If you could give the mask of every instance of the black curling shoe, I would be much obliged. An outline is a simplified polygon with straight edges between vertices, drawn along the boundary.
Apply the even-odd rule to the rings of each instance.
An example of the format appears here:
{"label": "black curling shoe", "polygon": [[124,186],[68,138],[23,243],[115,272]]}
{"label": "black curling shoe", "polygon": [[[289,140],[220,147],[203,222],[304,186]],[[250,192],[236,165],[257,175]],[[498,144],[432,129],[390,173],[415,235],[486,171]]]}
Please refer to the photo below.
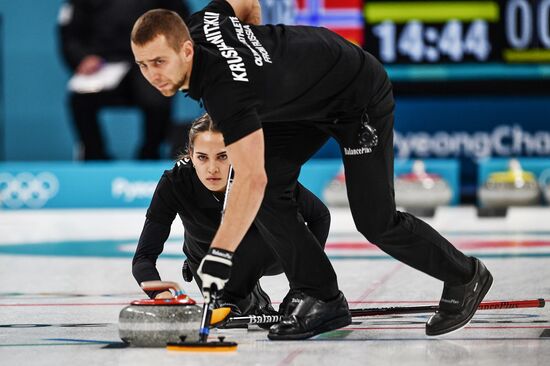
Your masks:
{"label": "black curling shoe", "polygon": [[[261,288],[259,280],[250,295],[251,299],[251,306],[245,311],[243,315],[270,316],[275,316],[280,314],[273,308],[269,295]],[[267,330],[275,323],[262,323],[257,325],[263,329]]]}
{"label": "black curling shoe", "polygon": [[426,324],[426,335],[431,336],[442,335],[460,329],[468,324],[476,311],[479,305],[491,287],[493,281],[493,277],[481,261],[474,258],[476,268],[474,278],[468,283],[463,285],[451,286],[445,285],[439,305],[439,310],[430,318]]}
{"label": "black curling shoe", "polygon": [[279,314],[285,316],[290,316],[294,310],[301,301],[302,293],[298,290],[290,289],[289,291],[282,301],[279,306]]}
{"label": "black curling shoe", "polygon": [[[242,300],[235,302],[225,299],[224,296],[219,300],[216,307],[228,307],[231,309],[228,317],[237,317],[250,315],[261,316],[274,316],[279,314],[272,306],[270,298],[266,292],[261,288],[259,280],[258,281],[249,296]],[[231,324],[227,324],[221,323],[216,327],[221,329],[242,328],[248,328],[248,325],[244,324],[237,325]],[[267,330],[273,323],[263,323],[257,325],[260,327]]]}
{"label": "black curling shoe", "polygon": [[269,331],[268,338],[272,340],[297,340],[309,338],[318,334],[346,326],[351,324],[351,316],[347,302],[341,291],[335,299],[327,301],[320,300],[302,293],[295,293],[293,297],[301,299],[294,309],[291,315],[284,317],[282,321],[272,326]]}

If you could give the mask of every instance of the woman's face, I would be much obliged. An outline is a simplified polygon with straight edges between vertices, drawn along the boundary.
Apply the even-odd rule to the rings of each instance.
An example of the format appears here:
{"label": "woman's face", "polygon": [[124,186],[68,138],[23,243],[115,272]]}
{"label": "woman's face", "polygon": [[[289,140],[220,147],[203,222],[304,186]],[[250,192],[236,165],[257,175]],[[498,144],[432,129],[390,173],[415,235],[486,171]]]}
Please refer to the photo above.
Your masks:
{"label": "woman's face", "polygon": [[193,148],[191,152],[191,158],[197,174],[204,186],[211,191],[218,192],[223,192],[227,184],[227,179],[230,165],[224,143],[223,135],[218,132],[205,131],[197,134],[193,142]]}

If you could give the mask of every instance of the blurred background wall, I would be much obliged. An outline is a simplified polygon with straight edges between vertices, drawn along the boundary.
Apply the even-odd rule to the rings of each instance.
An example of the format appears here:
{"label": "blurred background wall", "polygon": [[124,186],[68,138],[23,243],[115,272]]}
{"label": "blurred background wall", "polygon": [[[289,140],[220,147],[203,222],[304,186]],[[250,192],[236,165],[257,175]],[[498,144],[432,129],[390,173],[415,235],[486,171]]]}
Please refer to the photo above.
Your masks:
{"label": "blurred background wall", "polygon": [[[396,117],[396,156],[406,158],[461,158],[462,183],[467,191],[474,189],[476,161],[489,157],[527,156],[532,157],[550,156],[550,38],[549,33],[550,2],[546,0],[454,1],[413,2],[344,0],[297,0],[293,9],[296,22],[330,27],[365,47],[384,62],[394,83],[397,102]],[[22,0],[16,1],[0,0],[0,161],[9,162],[42,161],[71,161],[74,156],[75,141],[66,107],[66,84],[70,75],[59,54],[55,30],[58,12],[63,0]],[[105,112],[103,124],[116,159],[128,159],[132,157],[139,134],[138,118],[132,110]],[[175,123],[185,123],[202,112],[196,103],[178,94],[176,102]],[[288,0],[265,0],[266,18],[288,5]],[[336,158],[339,153],[334,143],[329,143],[316,158]],[[458,24],[461,28],[459,34],[460,55],[453,54],[452,46]],[[206,1],[194,0],[189,2],[193,10],[198,10]],[[406,8],[412,4],[421,4],[420,9]],[[444,37],[451,45],[445,48]],[[491,41],[488,50],[484,41]]]}
{"label": "blurred background wall", "polygon": [[[69,71],[62,61],[57,42],[56,31],[58,12],[63,2],[62,0],[50,0],[46,1],[24,0],[16,1],[0,0],[1,29],[0,34],[0,76],[3,104],[0,138],[0,159],[7,161],[72,160],[75,141],[66,107],[66,85],[70,75]],[[102,125],[106,130],[108,138],[117,158],[132,158],[137,141],[140,127],[138,117],[131,111],[118,111],[107,115]],[[200,108],[182,95],[177,95],[175,118],[176,122],[191,119],[200,113]],[[195,0],[187,2],[197,11],[205,1]]]}

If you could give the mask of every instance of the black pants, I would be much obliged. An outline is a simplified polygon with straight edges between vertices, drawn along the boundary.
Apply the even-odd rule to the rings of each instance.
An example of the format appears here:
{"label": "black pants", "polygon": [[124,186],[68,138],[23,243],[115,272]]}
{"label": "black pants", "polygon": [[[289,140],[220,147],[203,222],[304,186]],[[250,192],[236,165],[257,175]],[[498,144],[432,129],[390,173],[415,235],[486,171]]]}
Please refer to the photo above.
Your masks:
{"label": "black pants", "polygon": [[301,122],[263,123],[266,145],[266,169],[268,176],[268,184],[263,203],[256,220],[256,224],[281,261],[292,287],[303,291],[312,296],[326,300],[337,295],[338,289],[336,275],[325,253],[320,249],[313,236],[305,230],[293,202],[289,199],[302,165],[332,136],[338,141],[342,152],[348,197],[353,218],[358,231],[388,254],[402,262],[425,273],[450,284],[464,283],[472,279],[474,266],[472,259],[459,251],[429,225],[410,214],[396,211],[394,196],[393,178],[394,152],[393,148],[394,102],[390,83],[382,66],[376,63],[374,69],[375,78],[365,108],[370,117],[371,125],[376,128],[379,139],[378,146],[370,152],[362,150],[358,143],[358,135],[361,124],[361,116],[335,121],[331,123]]}
{"label": "black pants", "polygon": [[98,122],[98,114],[101,109],[108,106],[135,106],[142,110],[144,123],[141,146],[137,154],[139,159],[160,159],[159,147],[165,138],[170,125],[171,113],[171,100],[165,97],[147,82],[136,67],[132,67],[119,86],[113,90],[98,93],[80,94],[74,93],[70,94],[69,99],[72,118],[79,140],[83,146],[83,160],[104,160],[110,158],[105,146],[104,137]]}
{"label": "black pants", "polygon": [[[243,241],[234,254],[230,278],[223,290],[223,297],[224,301],[230,302],[244,308],[241,303],[246,300],[259,279],[265,275],[273,275],[282,273],[282,269],[275,255],[264,242],[258,231],[253,228],[247,234],[246,241]],[[198,268],[202,259],[206,254],[207,248],[192,247],[185,245],[184,249],[192,274],[199,289],[202,289],[202,282],[197,273]]]}
{"label": "black pants", "polygon": [[[224,289],[224,300],[238,304],[247,298],[260,278],[264,276],[277,275],[283,273],[283,268],[277,257],[260,233],[257,226],[253,224],[234,253],[231,276]],[[307,222],[306,230],[311,233],[320,247],[323,252],[328,235],[330,226],[330,215],[329,211],[319,198],[300,185],[297,190],[292,193],[292,200],[297,203],[300,214]],[[209,248],[209,243],[194,240],[187,232],[183,249],[188,259],[189,267],[198,286],[202,288],[201,280],[196,273],[201,261]]]}

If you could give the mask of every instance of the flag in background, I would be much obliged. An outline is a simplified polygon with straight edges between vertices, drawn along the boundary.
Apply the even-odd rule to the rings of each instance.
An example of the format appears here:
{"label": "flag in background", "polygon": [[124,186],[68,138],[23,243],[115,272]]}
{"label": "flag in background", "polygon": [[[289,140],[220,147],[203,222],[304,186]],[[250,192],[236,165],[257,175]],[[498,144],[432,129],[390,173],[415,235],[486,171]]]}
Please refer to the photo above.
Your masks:
{"label": "flag in background", "polygon": [[363,0],[296,0],[296,24],[305,25],[322,26],[332,30],[349,40],[359,45],[363,45],[364,40]]}
{"label": "flag in background", "polygon": [[296,9],[295,0],[259,0],[261,5],[262,17],[262,22],[265,24],[283,24],[290,25],[295,24],[295,11]]}

